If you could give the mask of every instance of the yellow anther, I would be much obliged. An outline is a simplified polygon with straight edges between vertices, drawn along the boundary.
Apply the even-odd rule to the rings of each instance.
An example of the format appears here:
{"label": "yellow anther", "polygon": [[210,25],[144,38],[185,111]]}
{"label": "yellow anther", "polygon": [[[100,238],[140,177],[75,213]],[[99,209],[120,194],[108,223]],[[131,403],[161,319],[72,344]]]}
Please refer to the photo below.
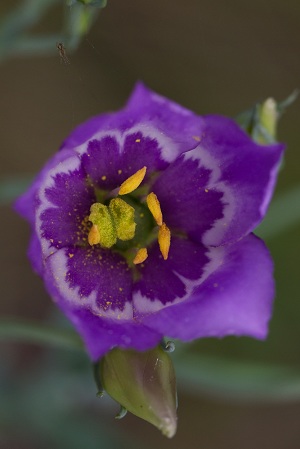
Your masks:
{"label": "yellow anther", "polygon": [[167,261],[169,251],[171,238],[171,234],[169,229],[164,222],[163,222],[159,229],[158,234],[158,241],[161,253],[165,261],[166,259]]}
{"label": "yellow anther", "polygon": [[131,176],[122,183],[119,190],[119,195],[124,195],[130,193],[139,187],[145,176],[147,168],[145,165],[144,167]]}
{"label": "yellow anther", "polygon": [[99,230],[97,225],[93,225],[90,231],[89,232],[88,237],[88,241],[91,246],[98,244],[100,241],[100,235]]}
{"label": "yellow anther", "polygon": [[133,262],[135,265],[143,263],[147,258],[148,256],[147,248],[140,248],[136,254],[135,259],[134,257]]}
{"label": "yellow anther", "polygon": [[147,199],[146,199],[148,207],[154,218],[157,224],[157,225],[161,226],[163,222],[163,219],[160,204],[158,199],[155,193],[151,192],[147,197]]}

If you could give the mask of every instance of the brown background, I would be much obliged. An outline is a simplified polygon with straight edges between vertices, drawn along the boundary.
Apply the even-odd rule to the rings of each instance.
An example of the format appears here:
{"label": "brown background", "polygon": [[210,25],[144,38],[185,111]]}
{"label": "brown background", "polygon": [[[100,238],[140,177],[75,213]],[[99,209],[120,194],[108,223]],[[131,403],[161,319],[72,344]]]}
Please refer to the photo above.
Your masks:
{"label": "brown background", "polygon": [[[199,113],[218,113],[233,116],[270,95],[281,101],[300,85],[299,75],[300,71],[300,2],[295,0],[258,0],[248,1],[226,0],[159,0],[109,0],[90,33],[75,53],[69,55],[72,64],[62,65],[58,54],[8,59],[0,67],[0,134],[1,142],[0,163],[1,177],[31,175],[37,172],[45,161],[55,152],[64,138],[76,124],[100,112],[119,108],[123,105],[136,80],[143,80],[149,87]],[[95,400],[93,386],[68,405],[66,413],[73,413],[82,422],[80,413],[90,417],[85,433],[99,432],[99,448],[110,447],[102,439],[99,423],[136,443],[138,447],[189,449],[298,449],[300,445],[300,405],[298,401],[244,402],[214,396],[211,391],[194,394],[180,384],[179,430],[172,442],[162,438],[156,430],[131,415],[119,423],[113,421],[114,406],[108,401],[101,404]],[[70,367],[77,373],[76,357],[67,358],[64,351],[46,353],[37,347],[1,343],[0,352],[4,383],[2,390],[11,395],[11,410],[0,410],[0,446],[6,449],[65,447],[64,432],[58,441],[54,435],[61,423],[54,421],[52,425],[46,411],[49,407],[41,386],[40,394],[31,400],[29,393],[43,363],[59,373],[57,390],[49,383],[53,395],[63,391],[59,379],[66,381]],[[219,355],[282,363],[297,367],[300,361],[299,344],[300,330],[299,279],[299,228],[293,227],[278,239],[267,242],[275,259],[278,295],[268,343],[251,342],[247,339],[218,341],[202,341],[193,347],[202,354]],[[27,225],[13,212],[10,205],[2,205],[0,227],[1,250],[0,257],[1,314],[34,318],[42,321],[57,320],[51,301],[45,292],[42,283],[32,272],[26,257],[29,232]],[[299,183],[299,100],[283,118],[280,125],[279,136],[289,147],[284,170],[280,176],[278,192],[283,192]],[[42,30],[54,29],[61,21],[61,11],[53,8],[41,26]],[[24,416],[27,407],[18,409],[18,394],[31,410],[33,419]],[[80,372],[88,372],[87,363],[84,359]],[[8,9],[12,3],[4,1],[1,8]],[[86,374],[86,385],[93,382]],[[38,413],[46,419],[37,421]],[[8,413],[15,415],[8,420]]]}

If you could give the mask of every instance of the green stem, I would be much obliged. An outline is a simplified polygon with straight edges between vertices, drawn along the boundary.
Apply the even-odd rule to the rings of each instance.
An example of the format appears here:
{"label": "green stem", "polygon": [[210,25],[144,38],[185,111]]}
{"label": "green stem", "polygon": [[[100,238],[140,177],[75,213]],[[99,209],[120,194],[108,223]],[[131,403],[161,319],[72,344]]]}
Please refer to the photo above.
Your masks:
{"label": "green stem", "polygon": [[0,321],[0,340],[9,341],[16,341],[26,343],[32,343],[47,346],[54,346],[66,349],[77,350],[84,350],[83,344],[79,336],[74,331],[59,329],[46,325],[32,322],[16,318],[2,318]]}

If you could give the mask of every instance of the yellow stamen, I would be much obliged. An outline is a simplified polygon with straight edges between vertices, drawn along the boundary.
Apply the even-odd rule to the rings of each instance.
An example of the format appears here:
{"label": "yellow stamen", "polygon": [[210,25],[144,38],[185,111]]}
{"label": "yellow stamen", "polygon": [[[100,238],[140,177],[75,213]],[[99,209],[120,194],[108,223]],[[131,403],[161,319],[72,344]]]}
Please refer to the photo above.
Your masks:
{"label": "yellow stamen", "polygon": [[161,253],[165,261],[166,259],[167,261],[169,251],[171,238],[171,234],[169,229],[164,222],[163,222],[159,229],[158,234],[158,241]]}
{"label": "yellow stamen", "polygon": [[90,231],[89,232],[88,237],[88,241],[91,246],[98,244],[100,241],[100,235],[99,230],[97,225],[93,225]]}
{"label": "yellow stamen", "polygon": [[148,256],[147,248],[143,248],[139,249],[134,259],[133,258],[133,262],[135,265],[143,263],[147,258]]}
{"label": "yellow stamen", "polygon": [[131,176],[122,183],[119,190],[119,195],[124,195],[130,193],[139,187],[145,176],[147,168],[145,165],[144,167]]}
{"label": "yellow stamen", "polygon": [[163,222],[163,219],[160,204],[158,199],[155,193],[151,192],[147,197],[147,199],[146,199],[148,207],[154,218],[157,224],[157,225],[161,226]]}

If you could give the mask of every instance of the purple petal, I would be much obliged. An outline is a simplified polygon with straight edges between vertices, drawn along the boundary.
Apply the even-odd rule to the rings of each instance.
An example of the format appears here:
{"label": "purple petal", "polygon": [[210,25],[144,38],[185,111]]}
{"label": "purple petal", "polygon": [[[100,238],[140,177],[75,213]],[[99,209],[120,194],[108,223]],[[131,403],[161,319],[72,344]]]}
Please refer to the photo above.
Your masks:
{"label": "purple petal", "polygon": [[141,83],[137,83],[133,92],[127,104],[126,110],[136,117],[142,122],[149,123],[156,129],[172,138],[172,140],[178,144],[179,153],[192,149],[196,146],[198,138],[203,131],[203,122],[202,117],[198,116],[189,110],[166,98],[154,92],[147,88]]}
{"label": "purple petal", "polygon": [[41,243],[35,232],[32,232],[29,245],[28,252],[28,257],[31,263],[34,270],[38,275],[42,276],[44,269],[44,259],[42,253]]}
{"label": "purple petal", "polygon": [[216,189],[206,189],[210,184],[213,168],[208,164],[205,165],[202,159],[200,165],[198,155],[199,151],[198,148],[181,155],[164,171],[154,184],[152,189],[156,194],[160,202],[164,220],[172,231],[177,230],[187,233],[190,238],[200,242],[204,233],[211,228],[216,221],[222,219],[224,207],[222,200],[224,193]]}
{"label": "purple petal", "polygon": [[115,137],[106,136],[98,140],[91,140],[88,145],[87,152],[82,155],[82,165],[86,173],[90,178],[93,184],[98,188],[110,191],[114,189],[122,183],[120,170],[122,166],[118,161],[120,160],[120,146]]}
{"label": "purple petal", "polygon": [[103,190],[112,190],[118,187],[126,179],[144,166],[148,167],[147,168],[146,182],[153,171],[163,170],[169,164],[162,158],[164,155],[164,149],[158,145],[158,141],[154,138],[149,137],[140,132],[128,133],[124,136],[112,135],[114,136],[107,135],[101,138],[93,140],[89,142],[87,152],[82,154],[82,161],[84,169],[94,185]]}
{"label": "purple petal", "polygon": [[[88,153],[88,142],[106,138],[116,139],[122,149],[127,136],[132,135],[141,134],[143,138],[152,141],[151,145],[157,146],[160,150],[160,158],[165,162],[171,162],[181,153],[189,150],[195,147],[200,136],[203,131],[204,124],[203,119],[190,111],[144,87],[141,83],[138,83],[135,88],[125,108],[121,111],[110,114],[96,116],[76,128],[63,144],[61,149],[75,149],[80,154]],[[143,157],[148,157],[146,152]],[[134,163],[133,159],[130,163]]]}
{"label": "purple petal", "polygon": [[282,144],[265,146],[256,144],[232,121],[222,117],[211,116],[206,118],[206,127],[198,147],[181,155],[160,177],[154,185],[153,189],[161,203],[164,218],[168,226],[186,231],[190,237],[207,245],[217,246],[235,241],[246,235],[256,227],[264,216],[272,193],[283,148]]}
{"label": "purple petal", "polygon": [[266,337],[268,330],[268,324],[271,314],[274,295],[273,265],[270,255],[263,242],[253,235],[249,235],[239,242],[224,247],[210,248],[211,268],[207,278],[199,283],[186,301],[168,307],[143,319],[143,323],[155,330],[171,337],[186,341],[203,337],[223,337],[227,335],[246,336],[262,339]]}
{"label": "purple petal", "polygon": [[69,149],[57,153],[48,161],[40,172],[36,177],[27,191],[19,197],[16,201],[14,205],[16,211],[24,218],[34,225],[35,221],[35,211],[37,204],[36,194],[48,173],[51,169],[74,155],[74,151]]}
{"label": "purple petal", "polygon": [[52,278],[52,282],[66,303],[67,301],[70,307],[75,307],[87,309],[97,316],[101,316],[112,317],[119,320],[125,320],[132,319],[133,314],[131,301],[132,295],[132,277],[131,272],[124,258],[120,255],[109,250],[104,250],[99,247],[75,247],[59,249],[46,259],[46,267],[48,279]]}
{"label": "purple petal", "polygon": [[207,250],[204,246],[182,238],[172,237],[168,261],[163,260],[157,243],[149,251],[149,256],[145,262],[137,267],[141,277],[134,287],[134,307],[135,315],[140,317],[148,313],[158,310],[167,305],[184,300],[190,292],[191,288],[195,280],[198,284],[204,272],[205,267],[209,260],[206,255]]}
{"label": "purple petal", "polygon": [[86,175],[80,164],[80,159],[75,155],[61,163],[49,171],[40,187],[38,194],[39,205],[36,212],[37,218],[37,231],[41,241],[44,257],[50,254],[55,249],[74,244],[86,242],[87,236],[87,221],[90,211],[90,206],[95,200],[94,190],[86,183]]}
{"label": "purple petal", "polygon": [[215,161],[214,178],[211,182],[209,188],[224,192],[223,202],[225,206],[224,211],[224,218],[216,222],[211,230],[206,233],[203,240],[206,245],[217,245],[235,241],[252,231],[260,222],[265,214],[273,192],[278,170],[281,160],[284,145],[280,144],[268,145],[259,145],[253,142],[237,125],[233,120],[217,116],[205,116],[206,126],[199,150],[200,161],[202,150]]}
{"label": "purple petal", "polygon": [[49,293],[74,325],[82,337],[92,359],[97,360],[106,352],[116,346],[124,348],[134,348],[138,350],[146,350],[156,345],[162,337],[160,333],[145,327],[141,324],[132,320],[133,314],[131,299],[132,295],[132,275],[124,259],[119,255],[108,250],[104,250],[94,247],[89,249],[85,248],[64,248],[57,251],[46,259],[44,278]]}
{"label": "purple petal", "polygon": [[[144,351],[155,347],[160,341],[162,337],[159,333],[140,324],[133,321],[120,321],[96,316],[87,309],[72,307],[66,307],[65,303],[59,301],[58,305],[73,324],[85,343],[86,348],[92,360],[97,361],[107,352],[115,347],[126,349],[134,349],[138,351]],[[54,298],[58,296],[56,292],[48,287],[50,293]]]}

